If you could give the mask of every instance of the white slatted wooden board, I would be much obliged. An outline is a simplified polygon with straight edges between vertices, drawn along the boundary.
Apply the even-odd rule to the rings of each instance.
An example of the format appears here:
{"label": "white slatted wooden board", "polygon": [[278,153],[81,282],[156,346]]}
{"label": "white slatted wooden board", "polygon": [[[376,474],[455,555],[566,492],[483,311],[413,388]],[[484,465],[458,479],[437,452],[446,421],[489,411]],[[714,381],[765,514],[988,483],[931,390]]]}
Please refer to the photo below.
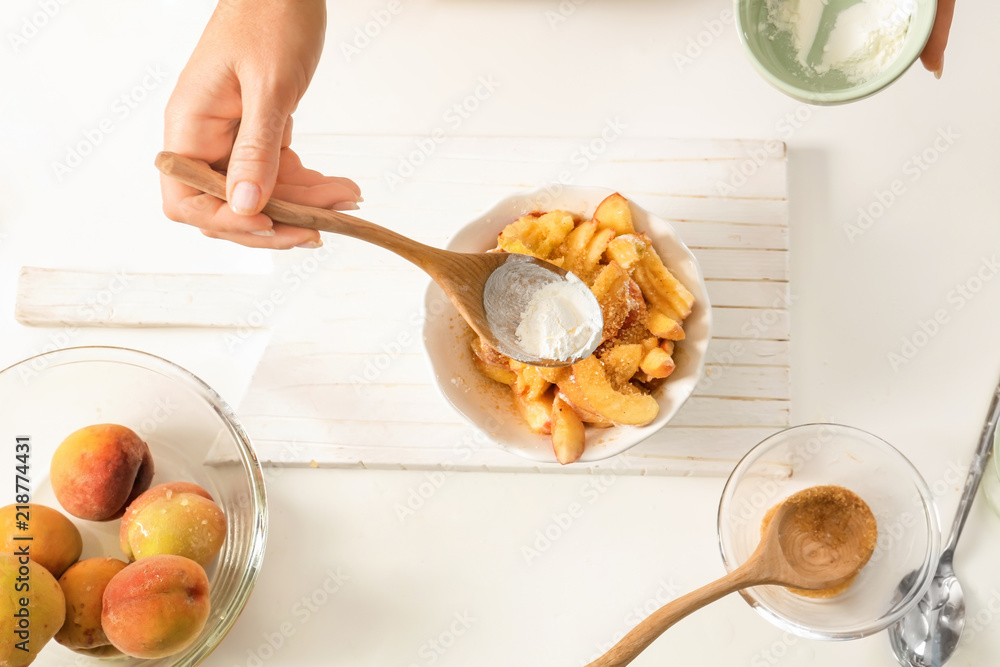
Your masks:
{"label": "white slatted wooden board", "polygon": [[268,293],[274,281],[271,275],[176,274],[143,274],[94,272],[25,266],[20,270],[14,317],[23,324],[33,326],[187,327],[262,328],[265,319],[247,318],[256,303]]}
{"label": "white slatted wooden board", "polygon": [[420,341],[427,277],[400,258],[357,241],[327,236],[326,251],[297,251],[280,255],[274,281],[288,302],[239,411],[262,459],[273,463],[413,469],[590,472],[608,467],[637,474],[727,474],[741,455],[762,438],[789,425],[790,346],[787,183],[784,147],[749,140],[641,140],[622,137],[612,142],[591,162],[581,157],[589,139],[541,138],[447,138],[401,183],[389,183],[405,159],[418,157],[415,137],[297,136],[295,141],[305,164],[327,173],[349,175],[359,182],[367,200],[360,215],[430,244],[444,246],[454,231],[505,195],[555,182],[612,188],[673,224],[701,262],[713,307],[714,323],[705,378],[669,426],[617,459],[589,465],[542,466],[495,448],[458,416],[434,388]]}

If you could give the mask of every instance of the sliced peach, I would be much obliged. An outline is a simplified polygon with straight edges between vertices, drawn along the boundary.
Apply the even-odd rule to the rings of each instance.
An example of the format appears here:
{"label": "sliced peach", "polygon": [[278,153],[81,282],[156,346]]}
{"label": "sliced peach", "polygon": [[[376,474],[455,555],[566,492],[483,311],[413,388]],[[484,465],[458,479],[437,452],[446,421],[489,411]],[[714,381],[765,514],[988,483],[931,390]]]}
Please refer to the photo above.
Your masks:
{"label": "sliced peach", "polygon": [[618,235],[631,234],[635,232],[629,203],[627,199],[618,193],[614,193],[603,200],[598,206],[594,214],[594,218],[600,229],[610,228]]}
{"label": "sliced peach", "polygon": [[559,384],[559,388],[573,405],[589,413],[600,415],[617,424],[638,425],[645,424],[653,420],[659,412],[659,406],[652,396],[628,390],[636,390],[628,384],[619,391],[612,386],[600,361],[596,357],[592,356],[573,365],[573,370],[568,379]]}
{"label": "sliced peach", "polygon": [[552,414],[552,440],[554,452],[558,461],[564,465],[578,460],[584,451],[585,439],[585,428],[583,422],[570,405],[557,396],[554,400]]}

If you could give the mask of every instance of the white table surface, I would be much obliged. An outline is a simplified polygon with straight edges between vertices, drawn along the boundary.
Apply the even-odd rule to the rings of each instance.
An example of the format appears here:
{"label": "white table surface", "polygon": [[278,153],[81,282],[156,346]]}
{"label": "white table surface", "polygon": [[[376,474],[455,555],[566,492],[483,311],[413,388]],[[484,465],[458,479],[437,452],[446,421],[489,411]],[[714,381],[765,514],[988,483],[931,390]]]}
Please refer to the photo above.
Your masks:
{"label": "white table surface", "polygon": [[[402,11],[349,63],[340,46],[388,3],[367,0],[332,4],[325,58],[296,116],[297,131],[427,136],[437,126],[465,135],[594,136],[609,118],[620,117],[632,137],[780,138],[789,144],[793,273],[793,422],[832,420],[868,429],[902,449],[938,491],[943,523],[950,525],[962,477],[1000,367],[1000,349],[992,338],[1000,322],[1000,282],[991,266],[1000,243],[999,80],[995,73],[1000,5],[986,0],[960,1],[942,81],[915,67],[894,86],[869,100],[838,108],[808,108],[769,88],[744,60],[726,0],[401,0]],[[601,480],[559,475],[463,474],[450,476],[416,514],[401,522],[394,508],[427,481],[427,473],[281,469],[268,472],[270,536],[265,566],[253,596],[229,637],[207,662],[212,665],[581,665],[636,620],[636,608],[651,607],[723,574],[715,536],[715,511],[724,480],[713,478],[616,478],[602,492],[587,491]],[[16,273],[21,265],[136,271],[267,271],[270,256],[205,238],[162,217],[152,157],[161,146],[162,107],[214,4],[203,0],[73,2],[6,0],[0,20],[0,367],[51,347],[91,344],[126,345],[168,357],[202,377],[232,403],[239,403],[268,334],[261,332],[230,354],[219,330],[28,329],[13,320]],[[699,612],[653,644],[635,665],[893,665],[884,634],[842,644],[797,640],[768,625],[735,595]],[[974,508],[956,559],[974,625],[953,665],[992,665],[1000,651],[1000,520],[980,501]],[[521,550],[574,501],[585,510],[541,556],[528,563]],[[492,75],[498,88],[459,128],[445,126],[444,113]],[[52,166],[107,117],[112,120],[100,144],[60,181]],[[845,230],[899,179],[902,193],[852,242]],[[888,357],[916,335],[919,351],[894,368]],[[45,6],[59,7],[34,34],[24,26]],[[929,336],[917,334],[938,310],[946,321]],[[979,291],[968,299],[953,290],[970,282]],[[917,169],[911,156],[925,154],[934,163]],[[31,35],[15,49],[10,34]],[[693,61],[678,65],[686,48]]]}

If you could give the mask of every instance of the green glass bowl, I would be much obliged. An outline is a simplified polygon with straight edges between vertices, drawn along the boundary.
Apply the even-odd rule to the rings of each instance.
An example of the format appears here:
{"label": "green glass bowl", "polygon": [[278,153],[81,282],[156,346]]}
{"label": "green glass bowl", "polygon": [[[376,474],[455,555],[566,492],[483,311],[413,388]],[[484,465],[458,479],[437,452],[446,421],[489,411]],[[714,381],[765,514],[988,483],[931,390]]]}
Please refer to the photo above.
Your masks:
{"label": "green glass bowl", "polygon": [[[737,31],[750,62],[768,82],[791,97],[810,104],[833,105],[859,100],[878,92],[896,80],[917,60],[929,37],[936,14],[937,0],[902,0],[901,10],[910,14],[910,24],[898,57],[871,78],[853,83],[839,70],[831,70],[821,74],[805,69],[797,59],[789,32],[777,30],[769,17],[766,0],[734,0]],[[833,16],[853,5],[859,0],[829,0],[827,11]]]}

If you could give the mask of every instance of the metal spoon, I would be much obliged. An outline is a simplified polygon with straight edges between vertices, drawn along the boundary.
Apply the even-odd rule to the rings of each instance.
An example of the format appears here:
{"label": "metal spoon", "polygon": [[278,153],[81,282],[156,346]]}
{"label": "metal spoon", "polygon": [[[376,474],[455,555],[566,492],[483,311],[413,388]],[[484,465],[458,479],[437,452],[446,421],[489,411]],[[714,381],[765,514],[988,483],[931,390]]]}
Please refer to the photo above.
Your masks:
{"label": "metal spoon", "polygon": [[[282,223],[348,236],[380,246],[401,256],[428,273],[438,284],[473,330],[494,348],[508,357],[530,365],[554,367],[566,366],[590,356],[600,343],[603,319],[597,299],[586,285],[562,268],[530,256],[512,253],[457,253],[427,246],[385,228],[344,213],[285,202],[272,198],[263,209],[263,213]],[[561,359],[542,358],[522,347],[516,334],[522,313],[526,311],[534,293],[546,285],[564,280],[583,293],[588,309],[586,321],[593,324],[597,334],[584,349],[575,350],[572,355]],[[225,177],[205,164],[165,150],[157,155],[155,164],[162,173],[199,190],[224,200],[226,196]]]}
{"label": "metal spoon", "polygon": [[[965,625],[965,605],[964,594],[953,569],[954,552],[988,461],[989,453],[1000,416],[1000,385],[994,394],[958,507],[950,538],[940,557],[937,570],[927,593],[909,613],[889,628],[890,646],[900,665],[904,667],[940,667],[950,659],[958,643]],[[905,579],[900,585],[900,590],[909,585]]]}

